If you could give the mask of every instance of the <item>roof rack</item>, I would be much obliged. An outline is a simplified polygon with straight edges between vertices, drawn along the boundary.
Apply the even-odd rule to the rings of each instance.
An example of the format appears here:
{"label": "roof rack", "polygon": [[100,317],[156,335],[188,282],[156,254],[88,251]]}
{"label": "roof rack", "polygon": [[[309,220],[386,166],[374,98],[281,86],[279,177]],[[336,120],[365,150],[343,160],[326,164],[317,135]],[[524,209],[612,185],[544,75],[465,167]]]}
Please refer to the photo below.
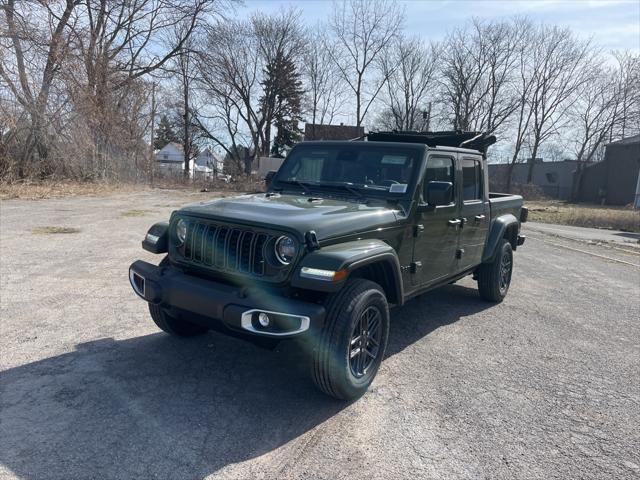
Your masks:
{"label": "roof rack", "polygon": [[366,138],[370,141],[421,143],[432,147],[441,146],[445,146],[467,148],[477,150],[485,154],[488,147],[496,142],[496,136],[481,132],[446,131],[430,132],[404,131],[394,131],[369,132]]}

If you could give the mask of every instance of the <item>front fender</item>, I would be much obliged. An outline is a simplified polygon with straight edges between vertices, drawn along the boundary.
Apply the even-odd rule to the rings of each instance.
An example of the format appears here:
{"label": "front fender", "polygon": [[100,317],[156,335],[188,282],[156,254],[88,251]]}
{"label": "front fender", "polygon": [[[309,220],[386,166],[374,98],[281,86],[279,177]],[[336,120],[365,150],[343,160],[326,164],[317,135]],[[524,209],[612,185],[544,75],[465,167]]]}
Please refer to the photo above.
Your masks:
{"label": "front fender", "polygon": [[[375,239],[367,239],[347,242],[328,246],[314,251],[305,256],[300,262],[295,271],[292,280],[292,286],[299,288],[320,291],[331,292],[339,290],[352,272],[357,269],[370,264],[379,262],[383,263],[392,276],[393,283],[395,286],[397,298],[402,298],[402,281],[400,265],[396,252],[391,246],[381,240]],[[301,276],[302,268],[307,268],[338,272],[346,272],[346,275],[341,275],[338,281],[314,279]]]}
{"label": "front fender", "polygon": [[145,238],[142,242],[143,249],[155,254],[164,253],[168,252],[168,238],[169,222],[163,221],[155,224],[150,228],[145,236]]}
{"label": "front fender", "polygon": [[492,222],[491,227],[485,246],[482,259],[483,262],[488,262],[493,260],[498,245],[508,228],[512,227],[514,225],[518,226],[518,220],[514,215],[509,213],[510,214],[505,214],[498,217]]}

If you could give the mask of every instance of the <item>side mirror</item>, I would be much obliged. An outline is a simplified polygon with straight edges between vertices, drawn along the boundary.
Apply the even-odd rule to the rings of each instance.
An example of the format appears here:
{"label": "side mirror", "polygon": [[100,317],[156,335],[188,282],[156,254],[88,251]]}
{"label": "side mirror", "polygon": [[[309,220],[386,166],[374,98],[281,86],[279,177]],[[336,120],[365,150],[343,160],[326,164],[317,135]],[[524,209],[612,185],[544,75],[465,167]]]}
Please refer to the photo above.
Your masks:
{"label": "side mirror", "polygon": [[451,203],[453,196],[453,185],[451,182],[439,181],[431,181],[427,183],[426,192],[426,201],[428,205],[433,206],[449,205]]}
{"label": "side mirror", "polygon": [[268,171],[265,177],[265,184],[267,188],[267,190],[270,186],[275,175],[276,175],[277,171]]}

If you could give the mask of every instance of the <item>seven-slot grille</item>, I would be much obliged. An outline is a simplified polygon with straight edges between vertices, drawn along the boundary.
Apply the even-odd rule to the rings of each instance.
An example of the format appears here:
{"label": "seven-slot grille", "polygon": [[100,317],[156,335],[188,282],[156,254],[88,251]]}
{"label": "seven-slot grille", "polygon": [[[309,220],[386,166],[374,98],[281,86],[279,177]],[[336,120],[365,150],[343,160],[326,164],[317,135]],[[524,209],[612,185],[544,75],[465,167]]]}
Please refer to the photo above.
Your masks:
{"label": "seven-slot grille", "polygon": [[262,276],[265,272],[264,246],[270,238],[269,234],[220,225],[190,222],[188,224],[184,247],[184,258],[192,263],[206,265],[222,271],[237,272]]}

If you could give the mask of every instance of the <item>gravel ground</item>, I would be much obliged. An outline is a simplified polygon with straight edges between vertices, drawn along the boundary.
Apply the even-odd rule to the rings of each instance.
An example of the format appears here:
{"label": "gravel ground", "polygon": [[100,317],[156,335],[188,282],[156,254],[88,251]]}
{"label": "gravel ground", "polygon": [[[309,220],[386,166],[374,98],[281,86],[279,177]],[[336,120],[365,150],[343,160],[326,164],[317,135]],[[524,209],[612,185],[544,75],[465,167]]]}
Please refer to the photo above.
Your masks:
{"label": "gravel ground", "polygon": [[[0,253],[0,479],[252,478],[368,478],[373,479],[450,478],[640,478],[640,268],[606,259],[608,247],[595,245],[588,248],[599,257],[549,241],[535,233],[516,254],[513,284],[506,301],[496,306],[481,302],[471,278],[422,296],[393,311],[388,355],[369,393],[351,405],[329,399],[315,390],[302,363],[302,355],[287,344],[272,352],[214,333],[191,340],[173,339],[154,328],[145,305],[128,286],[127,267],[134,259],[158,260],[139,247],[147,227],[184,202],[204,197],[165,190],[97,197],[81,197],[34,201],[10,200],[1,204]],[[78,233],[47,234],[47,227],[69,227]]]}

